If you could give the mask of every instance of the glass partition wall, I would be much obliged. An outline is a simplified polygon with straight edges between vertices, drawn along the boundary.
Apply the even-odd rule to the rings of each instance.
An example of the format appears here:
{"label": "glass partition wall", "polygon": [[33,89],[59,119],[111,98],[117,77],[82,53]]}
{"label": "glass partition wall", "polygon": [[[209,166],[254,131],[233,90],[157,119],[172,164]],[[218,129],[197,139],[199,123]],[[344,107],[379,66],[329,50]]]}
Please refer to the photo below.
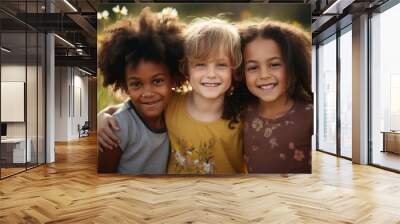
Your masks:
{"label": "glass partition wall", "polygon": [[346,158],[351,160],[352,154],[352,76],[352,32],[351,24],[335,34],[324,40],[319,43],[316,48],[316,52],[317,74],[315,80],[317,88],[316,121],[317,119],[317,149],[324,152]]}
{"label": "glass partition wall", "polygon": [[340,112],[340,155],[347,158],[352,158],[352,39],[351,24],[341,31],[340,40],[339,56],[340,80],[340,92],[340,106],[339,110]]}
{"label": "glass partition wall", "polygon": [[317,106],[318,108],[318,144],[317,146],[319,150],[325,151],[336,155],[336,135],[337,131],[336,126],[336,80],[337,76],[336,71],[336,34],[321,43],[318,48],[318,72],[317,76],[318,82],[318,92],[317,90],[318,98]]}
{"label": "glass partition wall", "polygon": [[371,21],[371,79],[370,87],[371,92],[370,97],[370,138],[371,142],[370,157],[370,162],[374,165],[397,171],[400,171],[400,71],[400,65],[398,57],[400,50],[400,46],[399,42],[400,36],[400,32],[396,28],[400,19],[400,3],[382,12],[373,14]]}
{"label": "glass partition wall", "polygon": [[[375,9],[369,18],[368,47],[369,56],[368,113],[369,157],[368,164],[391,170],[400,173],[400,65],[398,59],[400,32],[394,28],[400,20],[400,4],[395,1],[389,1]],[[317,71],[316,79],[317,91],[317,104],[316,108],[317,120],[317,150],[332,154],[352,160],[352,41],[352,24],[336,32],[336,34],[324,40],[316,45]]]}
{"label": "glass partition wall", "polygon": [[[4,3],[0,3],[0,39],[1,54],[0,59],[1,103],[0,108],[1,128],[2,134],[0,148],[0,179],[18,173],[45,163],[45,57],[45,34],[17,19],[21,14],[14,15],[5,11],[1,7]],[[39,1],[32,2],[20,1],[17,6],[21,11],[32,13],[38,12],[39,8]]]}

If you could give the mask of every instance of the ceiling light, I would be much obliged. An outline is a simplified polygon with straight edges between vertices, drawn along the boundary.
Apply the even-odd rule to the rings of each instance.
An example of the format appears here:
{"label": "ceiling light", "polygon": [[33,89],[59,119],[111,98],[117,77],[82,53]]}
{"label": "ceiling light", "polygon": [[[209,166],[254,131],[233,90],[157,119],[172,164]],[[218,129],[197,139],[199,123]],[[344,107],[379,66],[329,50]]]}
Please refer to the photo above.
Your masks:
{"label": "ceiling light", "polygon": [[75,45],[74,45],[65,39],[60,36],[56,34],[53,35],[71,47],[75,48]]}
{"label": "ceiling light", "polygon": [[1,47],[1,49],[0,47],[1,51],[3,51],[7,53],[10,53],[12,51],[4,47]]}
{"label": "ceiling light", "polygon": [[78,71],[79,70],[84,73],[90,76],[93,75],[87,71],[84,70],[78,67]]}
{"label": "ceiling light", "polygon": [[337,0],[327,8],[322,14],[326,15],[333,14],[342,14],[344,9],[346,8],[354,2],[356,0]]}
{"label": "ceiling light", "polygon": [[337,6],[340,1],[341,0],[337,0],[325,10],[324,11],[322,14],[324,14],[333,13],[331,12],[334,8],[335,10]]}
{"label": "ceiling light", "polygon": [[78,10],[69,2],[67,1],[69,0],[64,0],[64,1],[73,11],[78,12]]}

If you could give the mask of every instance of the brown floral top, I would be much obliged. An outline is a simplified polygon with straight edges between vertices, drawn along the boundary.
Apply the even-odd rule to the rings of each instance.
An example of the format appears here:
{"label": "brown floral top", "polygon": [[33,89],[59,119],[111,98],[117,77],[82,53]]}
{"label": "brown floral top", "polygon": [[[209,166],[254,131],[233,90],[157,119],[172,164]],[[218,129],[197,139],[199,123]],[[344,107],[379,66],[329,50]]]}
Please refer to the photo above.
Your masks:
{"label": "brown floral top", "polygon": [[249,173],[311,173],[311,140],[313,132],[313,105],[305,102],[296,102],[291,110],[283,116],[277,119],[268,119],[260,116],[256,107],[251,106],[245,111],[244,120],[244,158],[247,163]]}

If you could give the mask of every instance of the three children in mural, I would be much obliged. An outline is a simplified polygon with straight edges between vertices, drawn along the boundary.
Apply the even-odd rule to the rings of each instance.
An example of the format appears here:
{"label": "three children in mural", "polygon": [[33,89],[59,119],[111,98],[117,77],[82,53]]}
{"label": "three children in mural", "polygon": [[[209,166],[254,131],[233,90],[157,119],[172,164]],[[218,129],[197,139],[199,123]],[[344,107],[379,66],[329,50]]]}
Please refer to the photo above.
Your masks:
{"label": "three children in mural", "polygon": [[106,31],[107,37],[102,44],[99,55],[99,68],[104,77],[104,86],[112,85],[116,89],[121,89],[129,96],[129,100],[120,105],[109,107],[98,114],[99,172],[115,172],[135,174],[217,174],[251,173],[311,173],[311,138],[313,131],[313,113],[311,84],[311,37],[301,29],[288,24],[266,20],[258,23],[245,23],[233,25],[224,20],[212,18],[208,19],[197,19],[187,25],[180,22],[174,10],[164,10],[160,13],[153,13],[146,7],[136,19],[124,19]]}

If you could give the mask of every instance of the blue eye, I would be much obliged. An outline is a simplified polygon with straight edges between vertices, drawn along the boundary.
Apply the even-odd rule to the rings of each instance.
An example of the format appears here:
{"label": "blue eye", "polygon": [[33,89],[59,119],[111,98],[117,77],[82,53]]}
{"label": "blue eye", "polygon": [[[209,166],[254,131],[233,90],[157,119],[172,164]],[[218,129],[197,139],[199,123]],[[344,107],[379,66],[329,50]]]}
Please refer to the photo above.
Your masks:
{"label": "blue eye", "polygon": [[228,64],[223,63],[219,63],[218,65],[217,63],[217,69],[224,70],[228,69]]}

